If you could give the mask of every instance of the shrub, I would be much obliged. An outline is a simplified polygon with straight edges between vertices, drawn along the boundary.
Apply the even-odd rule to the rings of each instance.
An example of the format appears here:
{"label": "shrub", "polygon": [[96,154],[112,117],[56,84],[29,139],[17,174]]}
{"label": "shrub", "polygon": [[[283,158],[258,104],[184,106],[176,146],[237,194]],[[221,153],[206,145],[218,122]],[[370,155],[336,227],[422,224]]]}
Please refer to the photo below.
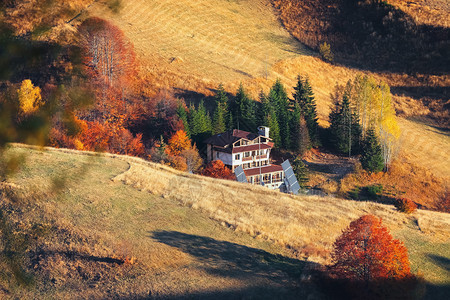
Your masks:
{"label": "shrub", "polygon": [[334,56],[331,50],[331,45],[325,42],[319,45],[319,52],[322,59],[327,62],[332,63],[334,59]]}
{"label": "shrub", "polygon": [[376,200],[382,194],[383,190],[383,185],[379,184],[373,184],[375,185],[366,186],[365,189],[365,193],[368,198],[372,200]]}
{"label": "shrub", "polygon": [[401,198],[396,200],[395,207],[400,211],[408,214],[412,213],[417,209],[417,205],[411,200],[406,198]]}
{"label": "shrub", "polygon": [[352,190],[348,192],[348,196],[350,199],[357,200],[360,198],[361,189],[358,187],[357,187]]}
{"label": "shrub", "polygon": [[220,178],[224,179],[233,180],[235,179],[235,176],[231,170],[225,166],[223,162],[220,160],[217,160],[210,162],[205,168],[202,173],[202,175],[211,177],[216,178]]}

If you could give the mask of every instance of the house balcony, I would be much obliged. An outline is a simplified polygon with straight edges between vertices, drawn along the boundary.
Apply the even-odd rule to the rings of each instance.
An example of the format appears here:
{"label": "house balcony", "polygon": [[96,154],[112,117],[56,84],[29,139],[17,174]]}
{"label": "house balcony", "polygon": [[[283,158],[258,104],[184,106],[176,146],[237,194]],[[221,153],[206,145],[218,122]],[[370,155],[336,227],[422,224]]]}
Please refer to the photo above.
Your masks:
{"label": "house balcony", "polygon": [[267,160],[269,158],[267,154],[265,155],[260,155],[245,157],[242,158],[242,162],[249,162],[254,161]]}

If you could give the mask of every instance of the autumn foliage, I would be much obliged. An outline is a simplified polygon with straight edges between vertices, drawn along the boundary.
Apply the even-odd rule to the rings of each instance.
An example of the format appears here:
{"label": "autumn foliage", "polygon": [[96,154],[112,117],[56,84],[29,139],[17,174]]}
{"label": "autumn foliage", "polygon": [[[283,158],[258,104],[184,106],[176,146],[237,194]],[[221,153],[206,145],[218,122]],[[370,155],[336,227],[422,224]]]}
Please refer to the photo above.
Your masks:
{"label": "autumn foliage", "polygon": [[35,87],[32,82],[28,79],[22,81],[20,88],[17,90],[19,103],[20,107],[20,110],[22,114],[26,115],[30,114],[34,112],[43,104],[41,94],[41,90],[39,87]]}
{"label": "autumn foliage", "polygon": [[135,54],[131,42],[126,39],[122,31],[111,23],[100,18],[92,17],[84,21],[80,27],[79,31],[81,35],[81,44],[84,51],[84,57],[85,63],[89,71],[102,79],[110,86],[125,83],[134,73],[136,69]]}
{"label": "autumn foliage", "polygon": [[[163,145],[163,141],[157,142],[152,152],[153,154],[153,159],[158,162],[166,160],[170,166],[179,170],[183,171],[187,171],[191,173],[195,173],[201,168],[203,161],[200,156],[198,150],[194,144],[193,146],[185,131],[181,130],[177,130],[172,136],[169,141],[167,146]],[[162,155],[162,151],[164,151],[164,155]]]}
{"label": "autumn foliage", "polygon": [[412,213],[417,209],[417,205],[414,202],[407,198],[399,198],[401,199],[397,199],[395,205],[397,209],[401,212],[407,213],[408,214]]}
{"label": "autumn foliage", "polygon": [[50,143],[52,146],[59,147],[74,148],[78,150],[99,151],[106,151],[111,153],[136,156],[144,156],[145,152],[145,148],[142,142],[142,134],[138,134],[135,136],[127,129],[116,124],[106,123],[101,123],[97,121],[83,121],[74,116],[74,125],[77,126],[77,134],[73,135],[68,134],[64,129],[58,128],[53,128],[50,134]]}
{"label": "autumn foliage", "polygon": [[211,177],[232,180],[236,179],[235,178],[235,177],[230,169],[226,167],[222,161],[220,160],[216,160],[211,162],[210,162],[203,171],[202,175]]}
{"label": "autumn foliage", "polygon": [[169,155],[177,156],[181,154],[181,152],[190,148],[191,146],[191,142],[189,138],[187,136],[186,132],[182,130],[178,130],[169,140],[169,142],[167,146],[167,151]]}
{"label": "autumn foliage", "polygon": [[357,287],[361,287],[366,291],[379,291],[380,286],[386,286],[387,283],[391,284],[413,280],[415,276],[411,274],[410,265],[406,248],[402,242],[393,238],[386,227],[382,225],[382,220],[372,215],[365,215],[350,223],[350,225],[334,243],[334,250],[332,253],[332,259],[333,263],[329,269],[331,277],[345,282],[353,288]]}

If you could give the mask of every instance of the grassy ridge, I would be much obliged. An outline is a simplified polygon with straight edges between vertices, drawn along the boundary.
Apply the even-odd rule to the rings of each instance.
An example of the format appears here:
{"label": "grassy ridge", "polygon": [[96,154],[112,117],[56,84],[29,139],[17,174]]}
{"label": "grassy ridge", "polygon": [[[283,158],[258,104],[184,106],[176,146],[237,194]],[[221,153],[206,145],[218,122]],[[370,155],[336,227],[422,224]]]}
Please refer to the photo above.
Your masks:
{"label": "grassy ridge", "polygon": [[[283,295],[287,298],[320,295],[308,279],[308,270],[318,263],[327,263],[332,241],[350,221],[364,214],[371,213],[381,217],[395,236],[404,240],[409,250],[413,270],[420,270],[436,289],[449,284],[448,273],[443,262],[449,257],[450,215],[420,210],[411,216],[397,213],[393,207],[374,203],[349,201],[332,198],[304,197],[293,197],[257,187],[181,173],[172,169],[133,158],[108,155],[86,155],[82,152],[49,149],[43,152],[15,146],[9,153],[26,155],[26,164],[6,184],[13,185],[26,195],[33,195],[33,211],[42,210],[48,221],[53,220],[56,234],[50,239],[44,236],[35,246],[43,253],[50,253],[32,271],[40,282],[34,290],[14,289],[12,284],[6,286],[8,290],[24,296],[83,297],[145,296],[150,295],[176,297],[182,295],[209,297],[270,297]],[[109,259],[128,259],[131,263],[113,264]],[[38,218],[31,211],[24,215],[29,219]],[[68,251],[77,255],[64,255]],[[35,254],[31,251],[32,262]]]}

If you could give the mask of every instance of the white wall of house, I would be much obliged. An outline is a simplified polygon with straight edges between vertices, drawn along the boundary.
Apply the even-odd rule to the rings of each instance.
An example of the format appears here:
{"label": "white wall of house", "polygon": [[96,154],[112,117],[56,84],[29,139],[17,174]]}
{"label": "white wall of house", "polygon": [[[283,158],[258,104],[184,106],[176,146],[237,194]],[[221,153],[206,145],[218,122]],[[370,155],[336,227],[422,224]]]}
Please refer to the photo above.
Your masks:
{"label": "white wall of house", "polygon": [[213,151],[213,160],[218,160],[218,159],[222,161],[225,165],[233,165],[232,154],[220,152],[218,151]]}

